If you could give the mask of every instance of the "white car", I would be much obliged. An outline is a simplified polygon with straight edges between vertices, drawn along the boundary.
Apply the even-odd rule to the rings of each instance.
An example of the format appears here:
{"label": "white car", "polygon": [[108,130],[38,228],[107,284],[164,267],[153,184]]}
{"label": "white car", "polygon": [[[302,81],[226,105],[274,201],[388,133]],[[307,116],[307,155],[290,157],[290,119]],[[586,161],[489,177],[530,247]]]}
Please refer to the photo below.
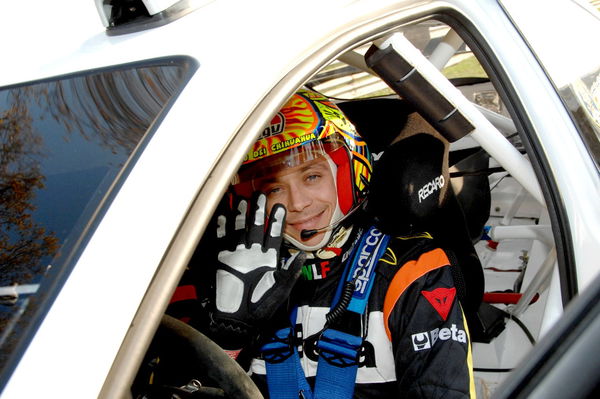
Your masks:
{"label": "white car", "polygon": [[[250,147],[283,103],[298,88],[306,86],[332,97],[342,107],[354,107],[347,117],[369,131],[370,120],[391,130],[422,129],[437,135],[447,146],[444,161],[465,218],[465,225],[452,230],[470,233],[485,283],[479,335],[472,346],[478,397],[592,397],[599,382],[598,316],[600,223],[600,58],[597,51],[600,26],[598,11],[583,1],[460,0],[266,1],[182,0],[65,1],[3,4],[3,55],[0,70],[0,386],[3,398],[45,397],[88,398],[137,397],[131,387],[172,296],[222,196]],[[363,134],[381,152],[393,137],[375,131]],[[240,396],[223,387],[233,397],[254,397],[251,386]],[[215,369],[226,368],[225,360],[216,362]],[[425,196],[437,186],[423,186]]]}

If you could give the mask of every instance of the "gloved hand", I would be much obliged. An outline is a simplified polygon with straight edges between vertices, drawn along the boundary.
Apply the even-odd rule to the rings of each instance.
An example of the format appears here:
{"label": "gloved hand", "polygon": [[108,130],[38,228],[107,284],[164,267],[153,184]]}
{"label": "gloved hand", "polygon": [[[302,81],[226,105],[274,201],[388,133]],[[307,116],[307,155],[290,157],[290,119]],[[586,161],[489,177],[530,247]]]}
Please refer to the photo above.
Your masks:
{"label": "gloved hand", "polygon": [[241,342],[248,339],[257,332],[260,324],[270,319],[286,300],[301,273],[301,268],[306,255],[300,251],[283,263],[280,258],[280,250],[286,214],[285,208],[280,204],[274,205],[268,219],[265,218],[266,196],[261,193],[254,196],[253,206],[247,218],[248,203],[244,198],[239,201],[236,208],[227,215],[219,215],[217,221],[217,239],[222,249],[218,254],[217,260],[215,306],[212,316],[211,328],[216,332],[226,335],[225,339],[237,338]]}

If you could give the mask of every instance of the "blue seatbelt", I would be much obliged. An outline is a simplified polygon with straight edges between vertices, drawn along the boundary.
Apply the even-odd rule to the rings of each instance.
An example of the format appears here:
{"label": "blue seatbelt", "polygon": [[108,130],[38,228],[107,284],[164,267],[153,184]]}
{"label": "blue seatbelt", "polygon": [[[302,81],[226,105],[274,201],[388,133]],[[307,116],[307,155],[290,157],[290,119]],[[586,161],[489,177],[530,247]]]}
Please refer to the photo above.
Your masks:
{"label": "blue seatbelt", "polygon": [[[294,330],[290,327],[279,330],[275,335],[262,349],[267,375],[270,397],[275,399],[348,399],[352,397],[358,368],[359,353],[363,340],[362,334],[356,335],[326,326],[318,340],[319,358],[314,393],[312,392],[302,369],[295,341]],[[340,300],[345,282],[354,284],[354,290],[345,310],[356,313],[361,316],[365,313],[370,293],[374,282],[376,265],[385,252],[390,238],[372,226],[363,236],[359,244],[353,250],[346,265],[345,276],[340,282],[332,304],[337,305]],[[295,309],[292,313],[292,324],[295,324],[296,314]]]}
{"label": "blue seatbelt", "polygon": [[[295,338],[294,329],[289,327],[276,331],[275,336],[266,344],[261,349],[267,371],[267,375],[270,397],[274,399],[276,398],[313,399],[311,388],[306,380],[301,364],[294,338]],[[297,308],[292,313],[292,319],[295,323]]]}

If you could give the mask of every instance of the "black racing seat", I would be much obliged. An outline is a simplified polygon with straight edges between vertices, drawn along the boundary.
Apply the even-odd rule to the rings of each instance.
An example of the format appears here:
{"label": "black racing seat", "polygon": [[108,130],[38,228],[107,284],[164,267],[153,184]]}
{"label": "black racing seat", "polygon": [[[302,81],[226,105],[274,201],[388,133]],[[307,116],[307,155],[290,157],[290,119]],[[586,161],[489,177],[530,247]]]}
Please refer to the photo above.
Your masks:
{"label": "black racing seat", "polygon": [[450,165],[449,144],[416,114],[409,104],[402,100],[386,98],[350,101],[338,104],[363,137],[376,157],[369,197],[368,209],[377,220],[379,226],[385,233],[398,236],[425,231],[431,233],[441,247],[454,257],[458,266],[455,276],[458,291],[464,308],[473,342],[489,342],[504,329],[504,315],[494,307],[482,301],[484,286],[483,269],[473,244],[480,239],[490,211],[490,195],[487,175],[475,175],[464,172],[480,166],[489,160],[479,152],[468,152],[452,158],[452,162],[462,190],[455,194],[449,169]]}

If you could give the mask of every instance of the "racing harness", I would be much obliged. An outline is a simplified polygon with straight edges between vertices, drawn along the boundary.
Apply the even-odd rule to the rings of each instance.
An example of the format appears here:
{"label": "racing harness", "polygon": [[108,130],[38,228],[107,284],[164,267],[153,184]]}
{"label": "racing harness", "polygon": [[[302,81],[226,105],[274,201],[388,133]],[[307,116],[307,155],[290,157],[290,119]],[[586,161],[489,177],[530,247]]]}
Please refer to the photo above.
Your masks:
{"label": "racing harness", "polygon": [[[294,328],[290,326],[276,331],[274,335],[261,349],[267,372],[267,381],[270,397],[276,399],[349,399],[353,395],[359,360],[359,354],[364,338],[359,329],[353,328],[356,324],[347,322],[355,318],[361,319],[365,313],[369,297],[375,278],[375,268],[387,248],[390,236],[384,234],[374,227],[370,227],[358,244],[354,246],[344,268],[344,272],[335,294],[330,312],[326,316],[326,322],[317,343],[319,354],[314,392],[306,379],[295,343]],[[296,323],[297,307],[291,313],[292,326]]]}

